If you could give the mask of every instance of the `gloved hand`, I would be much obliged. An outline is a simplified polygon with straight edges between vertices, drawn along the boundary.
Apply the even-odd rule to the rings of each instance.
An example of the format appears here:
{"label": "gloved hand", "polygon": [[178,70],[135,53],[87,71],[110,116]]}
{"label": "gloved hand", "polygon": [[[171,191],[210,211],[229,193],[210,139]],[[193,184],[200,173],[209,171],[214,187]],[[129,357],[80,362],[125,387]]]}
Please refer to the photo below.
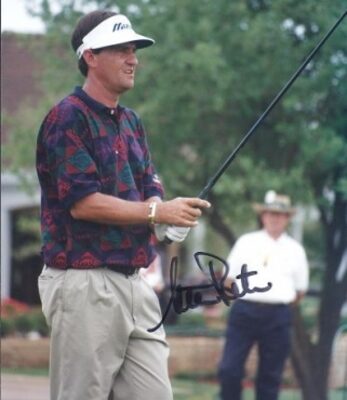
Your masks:
{"label": "gloved hand", "polygon": [[172,241],[177,243],[182,242],[185,240],[190,230],[191,229],[187,227],[169,226],[165,224],[158,224],[154,225],[154,232],[156,236],[159,241],[163,241],[166,237]]}
{"label": "gloved hand", "polygon": [[182,242],[185,240],[190,230],[190,228],[188,227],[168,226],[168,227],[166,231],[165,236],[172,241],[177,243]]}
{"label": "gloved hand", "polygon": [[155,224],[154,227],[154,232],[156,237],[160,242],[164,240],[165,239],[166,231],[168,227],[168,225],[166,224]]}

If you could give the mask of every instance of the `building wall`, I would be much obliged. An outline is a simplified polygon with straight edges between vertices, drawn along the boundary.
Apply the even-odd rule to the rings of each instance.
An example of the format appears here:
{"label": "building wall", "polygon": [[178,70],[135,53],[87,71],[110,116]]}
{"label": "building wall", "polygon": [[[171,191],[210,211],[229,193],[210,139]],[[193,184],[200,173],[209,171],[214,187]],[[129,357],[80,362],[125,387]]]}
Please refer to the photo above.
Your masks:
{"label": "building wall", "polygon": [[11,275],[12,234],[12,225],[11,214],[14,210],[29,208],[35,206],[39,206],[40,200],[39,187],[37,182],[34,178],[31,187],[32,194],[25,191],[18,177],[8,173],[2,173],[1,176],[1,298],[5,298],[10,297]]}

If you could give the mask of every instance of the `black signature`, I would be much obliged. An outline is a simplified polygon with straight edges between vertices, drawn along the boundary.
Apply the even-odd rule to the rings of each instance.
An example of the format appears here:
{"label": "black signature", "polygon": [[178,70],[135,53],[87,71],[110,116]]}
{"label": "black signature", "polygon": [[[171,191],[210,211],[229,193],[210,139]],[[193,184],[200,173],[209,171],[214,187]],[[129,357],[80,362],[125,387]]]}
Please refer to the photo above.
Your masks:
{"label": "black signature", "polygon": [[[195,252],[194,257],[196,262],[201,271],[206,275],[203,263],[203,258],[208,257],[210,258],[207,264],[208,275],[210,283],[198,285],[184,286],[177,284],[178,261],[178,257],[173,257],[171,261],[170,272],[170,282],[171,296],[168,304],[160,322],[154,327],[147,331],[152,332],[158,329],[164,322],[172,306],[176,313],[180,314],[197,307],[201,305],[213,305],[222,302],[228,307],[232,301],[242,297],[248,293],[261,292],[265,292],[271,289],[272,283],[268,282],[266,287],[256,287],[251,288],[249,282],[249,277],[257,274],[257,271],[247,271],[247,265],[243,264],[241,268],[241,273],[235,277],[241,281],[242,291],[240,292],[236,283],[233,281],[229,287],[224,285],[229,273],[229,264],[222,258],[212,254],[204,252]],[[215,268],[215,262],[221,263],[223,273],[219,278]],[[213,298],[208,297],[211,293],[211,289],[213,289]]]}

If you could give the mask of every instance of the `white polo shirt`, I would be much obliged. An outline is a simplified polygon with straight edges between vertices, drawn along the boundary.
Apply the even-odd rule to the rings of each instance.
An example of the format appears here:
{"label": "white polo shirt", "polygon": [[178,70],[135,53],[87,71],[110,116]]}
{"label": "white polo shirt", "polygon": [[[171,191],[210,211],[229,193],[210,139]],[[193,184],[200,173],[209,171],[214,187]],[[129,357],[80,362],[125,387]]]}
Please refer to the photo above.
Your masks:
{"label": "white polo shirt", "polygon": [[242,297],[242,300],[270,303],[283,303],[287,304],[295,300],[297,292],[306,291],[308,287],[309,273],[307,258],[304,248],[295,240],[285,233],[275,240],[265,230],[261,230],[243,235],[238,240],[228,256],[227,262],[230,268],[229,272],[229,276],[237,282],[240,292],[242,291],[241,281],[235,277],[240,274],[242,265],[246,263],[248,272],[256,270],[257,274],[249,277],[248,280],[250,289],[257,287],[266,287],[270,281],[273,284],[270,290],[260,293],[249,293]]}

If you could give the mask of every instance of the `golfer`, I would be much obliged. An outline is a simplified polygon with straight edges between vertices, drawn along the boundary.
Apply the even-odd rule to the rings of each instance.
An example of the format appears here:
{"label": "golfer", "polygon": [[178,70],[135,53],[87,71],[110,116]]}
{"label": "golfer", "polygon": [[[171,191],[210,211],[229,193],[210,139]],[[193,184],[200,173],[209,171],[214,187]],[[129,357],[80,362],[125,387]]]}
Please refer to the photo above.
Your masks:
{"label": "golfer", "polygon": [[254,208],[259,216],[263,227],[262,230],[246,234],[239,238],[227,259],[230,277],[234,280],[240,272],[242,264],[247,264],[248,270],[258,272],[249,278],[252,286],[266,287],[269,282],[273,283],[271,289],[265,292],[256,292],[247,294],[241,299],[236,301],[231,309],[226,334],[226,342],[219,370],[222,400],[240,400],[242,391],[242,380],[244,376],[244,367],[246,359],[253,344],[257,343],[259,360],[256,381],[256,400],[277,400],[284,365],[290,349],[291,304],[300,301],[308,287],[308,265],[305,252],[302,246],[288,235],[285,231],[294,211],[288,196],[278,194],[272,190],[266,194],[264,204],[255,204]]}
{"label": "golfer", "polygon": [[163,328],[149,334],[148,330],[162,319],[158,300],[153,290],[139,273],[140,268],[147,268],[156,256],[150,237],[154,232],[159,240],[183,241],[191,227],[196,225],[202,209],[210,206],[208,202],[197,198],[178,198],[163,202],[163,188],[152,163],[144,128],[138,116],[134,111],[119,104],[120,95],[133,88],[138,60],[136,51],[154,44],[152,39],[135,33],[129,20],[123,15],[105,11],[94,11],[79,19],[72,36],[72,46],[76,54],[79,69],[85,78],[84,83],[51,109],[41,125],[37,146],[37,170],[42,192],[41,216],[44,268],[39,278],[39,288],[43,311],[51,330],[50,374],[51,400],[172,400],[172,392],[167,369],[168,348]]}

